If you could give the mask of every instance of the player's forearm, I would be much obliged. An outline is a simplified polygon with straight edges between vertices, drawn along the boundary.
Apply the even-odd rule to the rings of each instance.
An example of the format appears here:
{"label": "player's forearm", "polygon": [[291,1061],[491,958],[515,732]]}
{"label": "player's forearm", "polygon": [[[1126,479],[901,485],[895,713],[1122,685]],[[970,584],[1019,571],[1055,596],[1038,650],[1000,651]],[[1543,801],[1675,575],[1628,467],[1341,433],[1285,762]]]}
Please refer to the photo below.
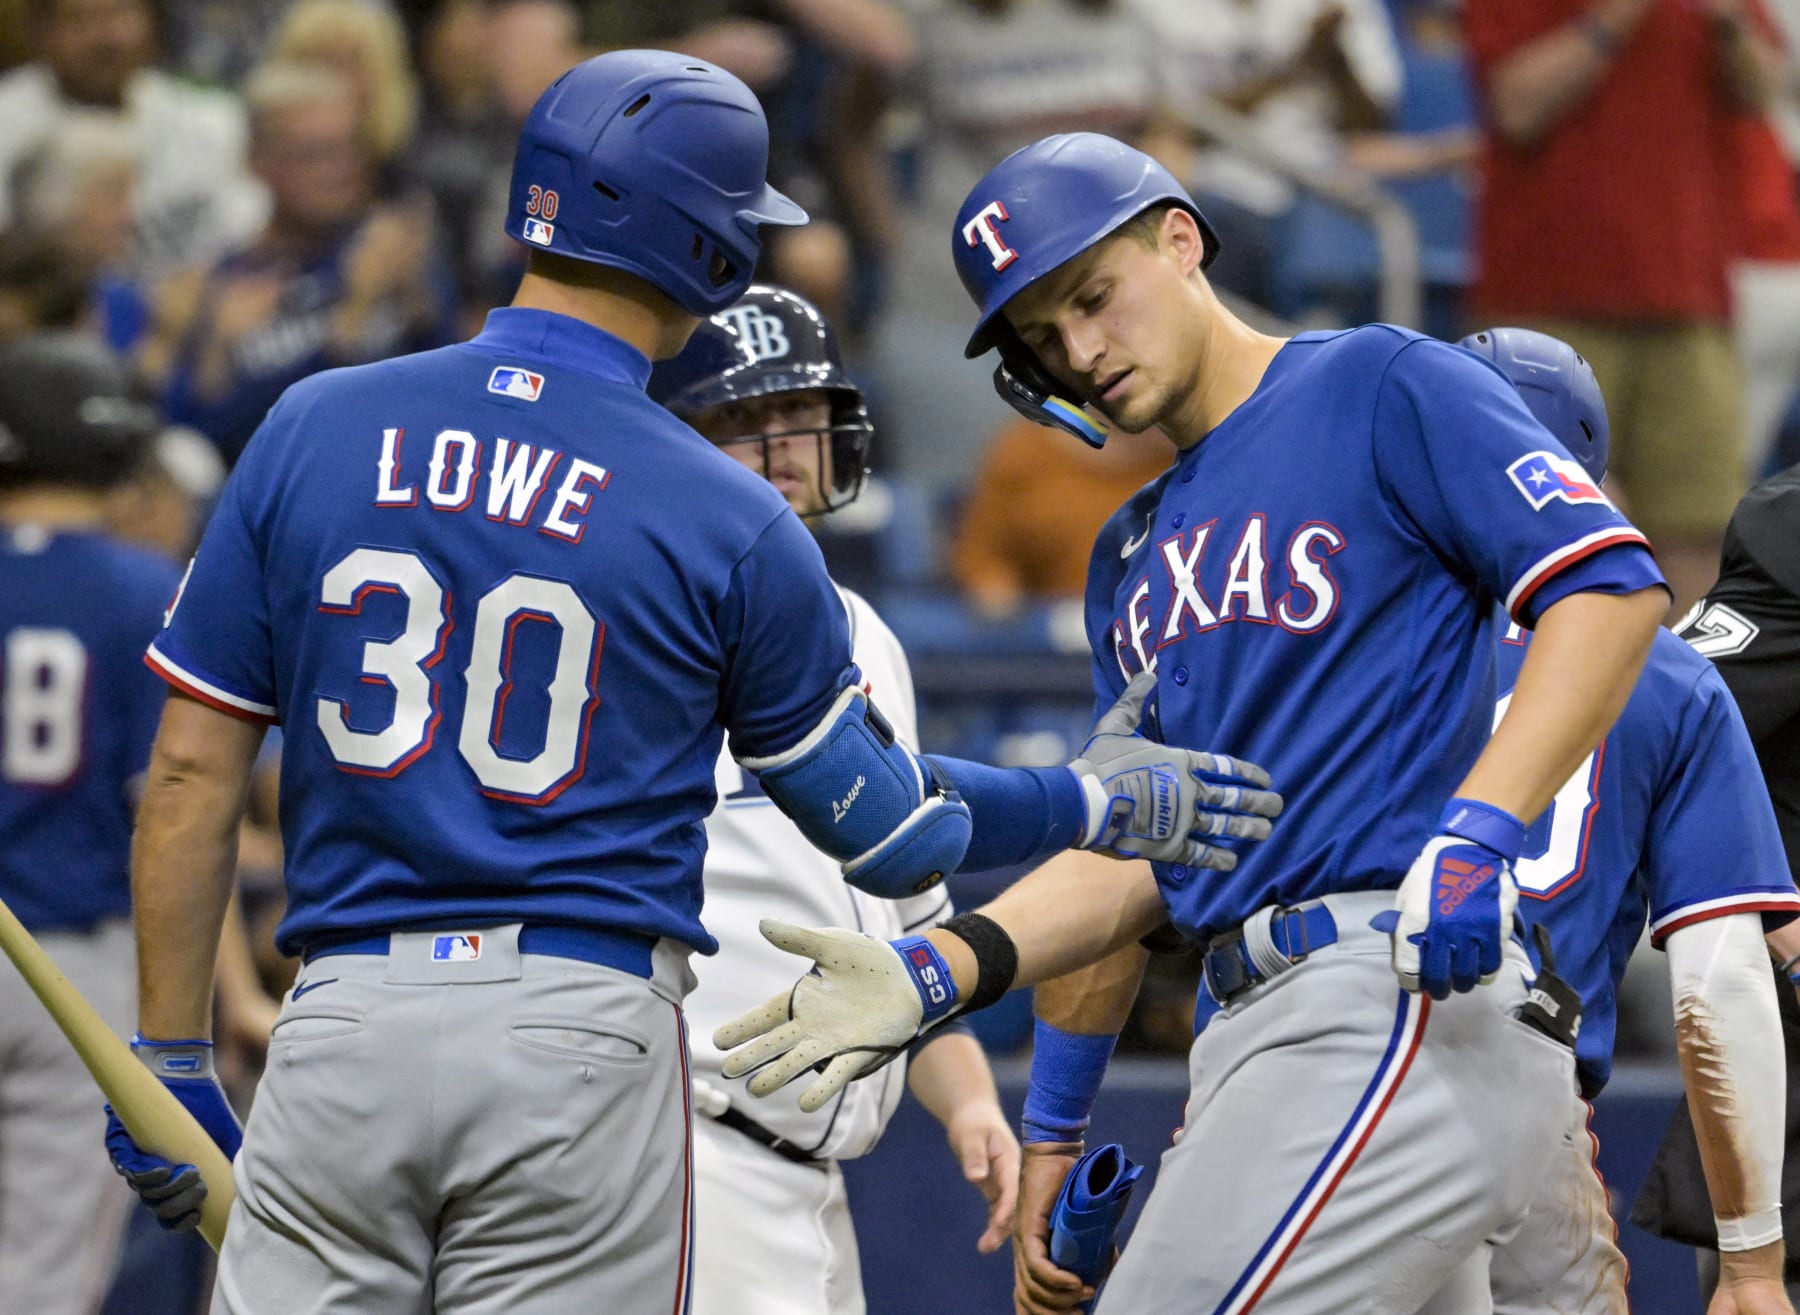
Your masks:
{"label": "player's forearm", "polygon": [[132,884],[138,960],[140,1032],[153,1039],[210,1036],[214,971],[220,933],[234,878],[238,827],[262,730],[176,695],[169,700],[154,749],[132,849]]}
{"label": "player's forearm", "polygon": [[[1780,1021],[1757,913],[1743,913],[1707,920],[1672,932],[1666,943],[1673,991],[1678,1051],[1704,1174],[1718,1227],[1721,1253],[1760,1251],[1781,1239],[1780,1186],[1786,1080]],[[1780,1275],[1780,1259],[1777,1253],[1773,1274]]]}
{"label": "player's forearm", "polygon": [[[1009,936],[1018,955],[1013,987],[1032,985],[1079,969],[1142,937],[1166,918],[1166,908],[1147,864],[1122,863],[1088,851],[1069,851],[1059,854],[1015,884],[978,912],[998,924]],[[973,994],[978,980],[976,960],[968,945],[952,932],[936,929],[926,934],[944,957],[961,996]]]}
{"label": "player's forearm", "polygon": [[1525,658],[1507,714],[1455,795],[1499,807],[1529,825],[1543,810],[1581,762],[1605,737],[1631,694],[1667,605],[1667,593],[1659,587],[1622,595],[1582,592],[1558,600],[1540,617],[1532,645]]}
{"label": "player's forearm", "polygon": [[910,1091],[939,1123],[948,1126],[957,1113],[973,1101],[998,1104],[998,1096],[991,1068],[979,1042],[965,1031],[953,1031],[934,1037],[914,1053],[908,1064],[907,1077]]}
{"label": "player's forearm", "polygon": [[1092,1036],[1116,1035],[1124,1028],[1140,988],[1150,953],[1136,940],[1132,940],[1097,962],[1039,983],[1034,994],[1034,1012],[1037,1019],[1068,1033]]}

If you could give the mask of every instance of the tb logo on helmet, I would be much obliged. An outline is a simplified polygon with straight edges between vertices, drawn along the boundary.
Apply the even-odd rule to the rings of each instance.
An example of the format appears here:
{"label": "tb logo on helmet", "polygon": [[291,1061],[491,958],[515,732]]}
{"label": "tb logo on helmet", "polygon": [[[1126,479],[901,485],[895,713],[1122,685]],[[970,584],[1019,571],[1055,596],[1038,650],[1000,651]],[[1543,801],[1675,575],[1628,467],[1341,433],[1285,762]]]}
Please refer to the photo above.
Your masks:
{"label": "tb logo on helmet", "polygon": [[972,248],[979,242],[987,247],[995,272],[1003,271],[1018,258],[1019,253],[1001,239],[995,225],[1010,218],[1003,203],[997,200],[989,203],[975,214],[961,229],[966,244]]}
{"label": "tb logo on helmet", "polygon": [[752,305],[740,305],[714,317],[715,321],[734,332],[753,363],[786,357],[792,349],[783,320]]}

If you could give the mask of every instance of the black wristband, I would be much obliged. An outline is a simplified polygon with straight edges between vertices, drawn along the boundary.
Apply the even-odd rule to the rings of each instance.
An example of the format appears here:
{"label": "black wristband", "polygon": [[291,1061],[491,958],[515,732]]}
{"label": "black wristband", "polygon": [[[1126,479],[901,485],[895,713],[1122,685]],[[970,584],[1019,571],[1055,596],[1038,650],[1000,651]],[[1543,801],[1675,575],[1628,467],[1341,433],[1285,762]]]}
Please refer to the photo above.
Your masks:
{"label": "black wristband", "polygon": [[952,933],[967,944],[975,957],[978,969],[978,982],[960,1013],[969,1013],[992,1005],[1010,990],[1017,973],[1017,950],[1009,934],[992,920],[978,913],[962,913],[941,924],[940,929]]}
{"label": "black wristband", "polygon": [[1785,975],[1793,975],[1797,966],[1800,966],[1800,954],[1796,954],[1782,962],[1779,969]]}

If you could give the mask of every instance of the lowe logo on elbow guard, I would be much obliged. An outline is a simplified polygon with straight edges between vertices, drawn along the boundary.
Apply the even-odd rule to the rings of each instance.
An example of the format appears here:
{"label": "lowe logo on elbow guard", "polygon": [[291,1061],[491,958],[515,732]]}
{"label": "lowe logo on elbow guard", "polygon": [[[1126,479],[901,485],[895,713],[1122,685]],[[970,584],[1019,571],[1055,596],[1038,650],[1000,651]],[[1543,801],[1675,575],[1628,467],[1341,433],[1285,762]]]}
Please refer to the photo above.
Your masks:
{"label": "lowe logo on elbow guard", "polygon": [[847,815],[860,794],[866,782],[865,776],[859,774],[850,789],[842,799],[833,803],[833,823],[840,823]]}

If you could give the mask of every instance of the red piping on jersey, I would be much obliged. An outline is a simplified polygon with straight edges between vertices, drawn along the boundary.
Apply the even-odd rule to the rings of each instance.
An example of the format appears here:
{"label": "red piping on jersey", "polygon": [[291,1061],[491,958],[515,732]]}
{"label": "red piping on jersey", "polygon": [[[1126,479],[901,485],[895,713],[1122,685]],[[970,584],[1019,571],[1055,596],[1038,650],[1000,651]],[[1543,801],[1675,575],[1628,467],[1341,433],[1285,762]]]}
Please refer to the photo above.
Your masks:
{"label": "red piping on jersey", "polygon": [[1714,918],[1749,912],[1783,912],[1800,914],[1800,895],[1773,895],[1758,897],[1746,895],[1744,902],[1727,904],[1694,912],[1690,915],[1681,917],[1652,933],[1652,947],[1660,948],[1664,940],[1675,931]]}
{"label": "red piping on jersey", "polygon": [[1554,560],[1542,569],[1542,574],[1528,584],[1514,603],[1510,614],[1510,618],[1523,624],[1522,618],[1527,603],[1543,585],[1564,571],[1599,552],[1614,546],[1630,543],[1650,548],[1648,541],[1638,530],[1627,528],[1606,537],[1567,557]]}
{"label": "red piping on jersey", "polygon": [[167,683],[189,697],[207,706],[240,720],[264,727],[277,724],[278,717],[256,712],[230,704],[202,690],[156,663],[147,651],[143,659],[146,666]]}

